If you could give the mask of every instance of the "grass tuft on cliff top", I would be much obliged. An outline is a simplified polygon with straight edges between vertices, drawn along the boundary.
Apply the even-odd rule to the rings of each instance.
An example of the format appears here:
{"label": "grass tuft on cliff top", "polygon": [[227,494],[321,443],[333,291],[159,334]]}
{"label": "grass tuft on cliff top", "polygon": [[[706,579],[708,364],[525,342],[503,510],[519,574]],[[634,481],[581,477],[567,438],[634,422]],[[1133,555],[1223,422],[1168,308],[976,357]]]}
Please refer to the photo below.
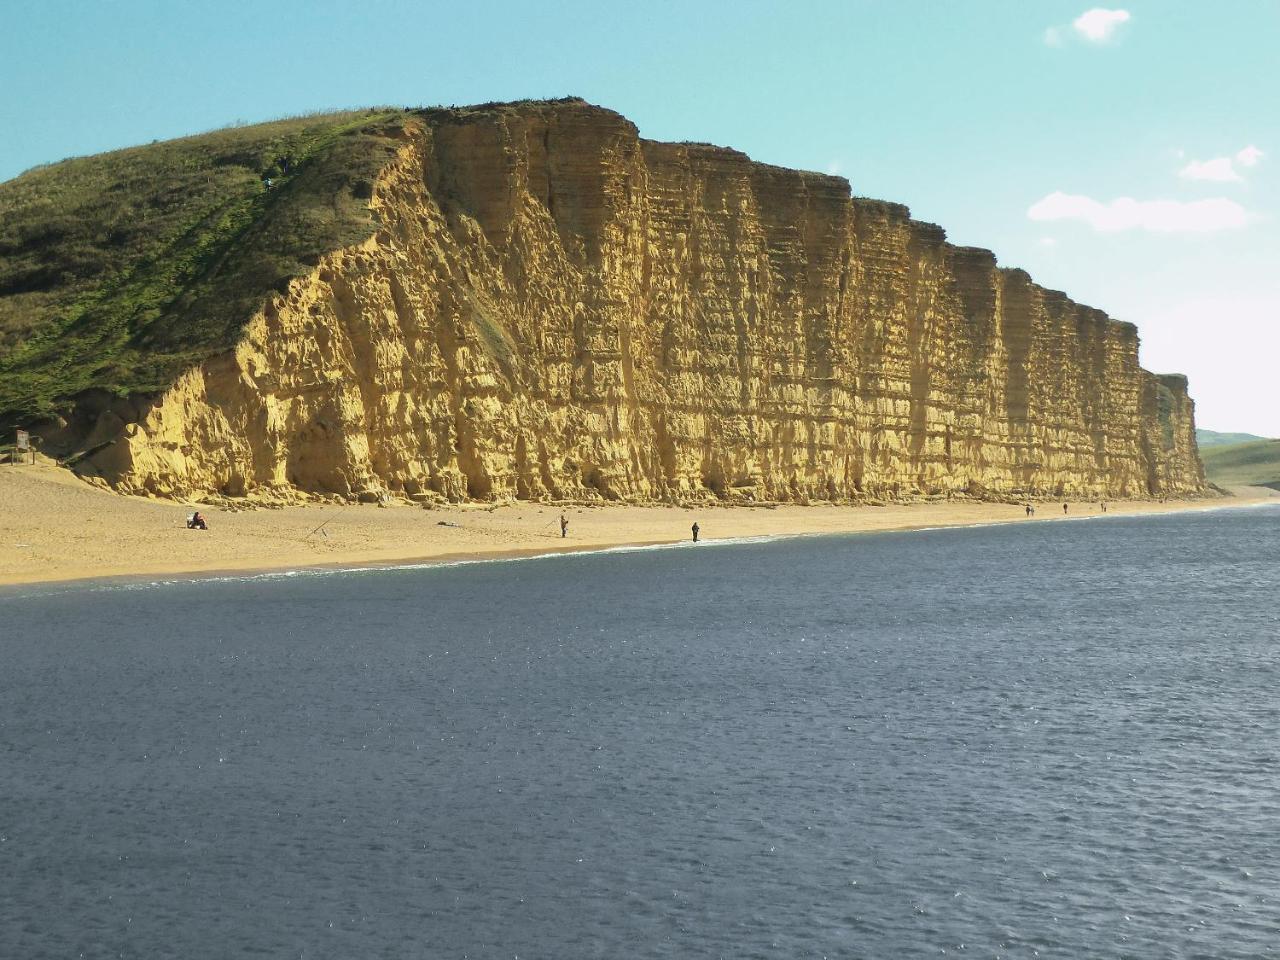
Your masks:
{"label": "grass tuft on cliff top", "polygon": [[233,345],[245,322],[270,294],[310,268],[323,254],[366,238],[375,229],[368,207],[373,178],[392,153],[405,110],[382,109],[317,115],[241,127],[37,167],[0,185],[0,428],[41,420],[69,410],[76,396],[95,389],[122,396],[162,391],[184,370]]}

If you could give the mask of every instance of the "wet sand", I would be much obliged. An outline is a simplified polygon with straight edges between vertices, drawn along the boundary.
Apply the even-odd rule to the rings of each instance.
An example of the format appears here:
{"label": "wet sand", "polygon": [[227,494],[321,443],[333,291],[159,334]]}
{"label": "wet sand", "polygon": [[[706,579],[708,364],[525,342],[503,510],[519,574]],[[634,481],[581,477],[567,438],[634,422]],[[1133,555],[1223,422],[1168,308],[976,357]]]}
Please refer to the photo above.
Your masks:
{"label": "wet sand", "polygon": [[[699,522],[702,540],[906,529],[999,522],[1056,522],[1100,514],[1098,502],[1071,502],[1065,519],[1060,503],[1038,503],[1036,518],[1027,520],[1023,506],[965,501],[869,506],[683,507],[616,505],[562,507],[548,504],[462,505],[424,509],[417,505],[315,505],[231,511],[200,505],[210,530],[186,530],[185,520],[195,507],[175,502],[120,496],[92,487],[50,463],[0,467],[0,585],[113,577],[142,577],[492,558],[688,541],[692,522]],[[1271,500],[1280,504],[1280,493],[1263,488],[1239,488],[1234,497],[1194,501],[1108,501],[1108,515],[1204,509]],[[558,521],[562,511],[569,520],[568,536],[561,539]]]}

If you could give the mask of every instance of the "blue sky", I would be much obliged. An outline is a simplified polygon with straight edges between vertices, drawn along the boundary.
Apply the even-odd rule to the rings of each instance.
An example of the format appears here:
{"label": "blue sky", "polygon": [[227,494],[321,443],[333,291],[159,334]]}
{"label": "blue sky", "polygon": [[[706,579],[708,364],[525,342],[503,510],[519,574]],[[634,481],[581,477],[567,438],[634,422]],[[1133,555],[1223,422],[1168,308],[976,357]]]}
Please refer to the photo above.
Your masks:
{"label": "blue sky", "polygon": [[1271,385],[1280,345],[1280,134],[1280,1],[1228,0],[1215,5],[1167,0],[1108,5],[1027,0],[741,3],[437,3],[384,0],[256,3],[135,0],[11,2],[0,37],[0,179],[47,161],[248,121],[343,106],[445,104],[574,94],[625,113],[651,139],[707,141],[735,147],[765,162],[841,173],[857,193],[908,203],[917,217],[943,224],[954,242],[990,247],[1004,263],[1140,327],[1144,366],[1189,374],[1202,426],[1280,436],[1280,406]]}

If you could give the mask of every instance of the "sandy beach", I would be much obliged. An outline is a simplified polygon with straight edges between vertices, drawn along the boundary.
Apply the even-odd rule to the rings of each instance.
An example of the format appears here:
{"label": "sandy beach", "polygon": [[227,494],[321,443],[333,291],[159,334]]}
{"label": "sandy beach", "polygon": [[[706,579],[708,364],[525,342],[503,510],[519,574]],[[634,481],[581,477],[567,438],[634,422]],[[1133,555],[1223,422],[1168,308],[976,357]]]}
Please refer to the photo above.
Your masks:
{"label": "sandy beach", "polygon": [[[1060,504],[1040,503],[1034,520],[1028,520],[1022,506],[968,501],[850,507],[781,505],[775,507],[565,506],[531,503],[504,505],[469,504],[425,509],[417,505],[316,505],[230,510],[201,506],[210,530],[186,530],[185,519],[195,507],[176,502],[121,496],[89,486],[64,470],[46,462],[35,465],[0,465],[0,585],[111,577],[290,569],[335,565],[371,565],[511,556],[687,541],[695,519],[706,542],[731,538],[893,530],[997,522],[1057,522],[1100,514],[1099,503],[1072,502],[1065,517]],[[1263,488],[1239,488],[1234,497],[1195,501],[1109,501],[1108,515],[1204,509],[1280,499],[1280,493]],[[568,537],[558,535],[561,512],[569,519]]]}

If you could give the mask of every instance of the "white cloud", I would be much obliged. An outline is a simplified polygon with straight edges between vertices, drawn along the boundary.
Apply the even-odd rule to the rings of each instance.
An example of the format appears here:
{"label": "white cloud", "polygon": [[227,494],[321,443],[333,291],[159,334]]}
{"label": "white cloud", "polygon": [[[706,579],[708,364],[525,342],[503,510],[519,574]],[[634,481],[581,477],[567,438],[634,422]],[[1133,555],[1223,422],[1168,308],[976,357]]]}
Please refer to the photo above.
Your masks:
{"label": "white cloud", "polygon": [[1238,151],[1232,158],[1228,156],[1213,158],[1206,161],[1191,161],[1179,171],[1179,176],[1184,179],[1202,181],[1227,182],[1242,182],[1244,178],[1240,174],[1235,165],[1247,168],[1255,166],[1265,154],[1253,144]]}
{"label": "white cloud", "polygon": [[1048,27],[1043,34],[1043,44],[1052,47],[1062,47],[1071,36],[1072,30],[1077,38],[1089,43],[1101,45],[1109,42],[1114,39],[1120,27],[1131,19],[1131,14],[1123,9],[1091,8],[1072,21],[1070,27],[1056,25]]}
{"label": "white cloud", "polygon": [[1093,43],[1105,43],[1111,40],[1120,26],[1132,19],[1128,10],[1118,9],[1093,8],[1080,15],[1071,25],[1080,36]]}
{"label": "white cloud", "polygon": [[1233,200],[1217,198],[1185,202],[1170,200],[1154,200],[1142,201],[1123,197],[1104,203],[1083,195],[1072,195],[1055,190],[1028,208],[1027,215],[1031,220],[1044,222],[1064,220],[1082,221],[1101,233],[1140,230],[1161,233],[1203,233],[1242,228],[1255,219],[1254,215]]}
{"label": "white cloud", "polygon": [[1243,180],[1234,168],[1231,157],[1220,157],[1202,162],[1193,160],[1180,170],[1178,174],[1182,179],[1221,182],[1238,182]]}
{"label": "white cloud", "polygon": [[1236,161],[1245,167],[1252,167],[1256,165],[1261,158],[1265,156],[1264,152],[1252,144],[1237,152],[1235,156]]}
{"label": "white cloud", "polygon": [[1045,236],[1038,239],[1038,244],[1043,247],[1052,247],[1056,245],[1057,241],[1054,237]]}

